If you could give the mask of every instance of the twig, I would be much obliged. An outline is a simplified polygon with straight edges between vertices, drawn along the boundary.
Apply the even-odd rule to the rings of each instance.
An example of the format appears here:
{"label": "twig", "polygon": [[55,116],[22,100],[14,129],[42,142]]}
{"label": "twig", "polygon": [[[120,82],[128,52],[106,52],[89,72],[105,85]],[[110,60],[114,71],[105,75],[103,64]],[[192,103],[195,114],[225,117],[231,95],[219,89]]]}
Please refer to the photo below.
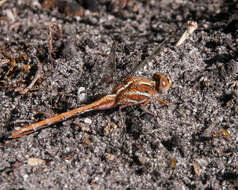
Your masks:
{"label": "twig", "polygon": [[0,8],[5,2],[6,4],[7,0],[1,0],[0,3]]}
{"label": "twig", "polygon": [[56,37],[59,38],[56,40],[60,40],[62,37],[62,32],[58,24],[57,23],[53,23],[49,25],[49,42],[48,40],[49,46],[49,57],[48,57],[51,62],[53,60],[52,56],[53,52],[53,45],[54,39],[53,40],[54,35],[53,37],[53,32],[56,33]]}
{"label": "twig", "polygon": [[187,24],[187,28],[185,32],[183,34],[179,40],[176,44],[175,46],[178,46],[182,44],[189,36],[190,35],[198,28],[197,22],[193,21],[188,21]]}

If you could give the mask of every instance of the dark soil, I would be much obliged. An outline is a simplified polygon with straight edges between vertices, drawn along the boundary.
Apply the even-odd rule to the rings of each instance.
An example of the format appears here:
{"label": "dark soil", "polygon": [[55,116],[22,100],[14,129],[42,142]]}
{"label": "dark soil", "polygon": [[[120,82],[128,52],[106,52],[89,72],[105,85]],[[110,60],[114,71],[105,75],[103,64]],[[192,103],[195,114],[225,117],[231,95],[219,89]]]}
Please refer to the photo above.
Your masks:
{"label": "dark soil", "polygon": [[[194,0],[190,1],[178,0],[122,0],[120,5],[118,0],[63,1],[55,0],[9,0],[0,7],[0,117],[1,135],[23,126],[89,103],[111,92],[113,86],[129,75],[143,76],[150,78],[157,70],[170,75],[173,83],[169,92],[161,97],[170,103],[169,107],[159,105],[155,100],[147,107],[155,116],[143,112],[139,106],[129,107],[121,111],[117,108],[111,110],[88,113],[57,124],[33,134],[17,139],[0,141],[0,189],[238,189],[238,33],[238,4],[236,0]],[[180,47],[175,47],[176,42],[185,30],[188,19],[198,22],[198,29]],[[134,73],[133,68],[151,55],[164,39],[170,35],[174,35],[164,45],[159,54]],[[40,162],[33,165],[30,158],[37,158]],[[35,76],[39,76],[37,82],[29,87]]]}

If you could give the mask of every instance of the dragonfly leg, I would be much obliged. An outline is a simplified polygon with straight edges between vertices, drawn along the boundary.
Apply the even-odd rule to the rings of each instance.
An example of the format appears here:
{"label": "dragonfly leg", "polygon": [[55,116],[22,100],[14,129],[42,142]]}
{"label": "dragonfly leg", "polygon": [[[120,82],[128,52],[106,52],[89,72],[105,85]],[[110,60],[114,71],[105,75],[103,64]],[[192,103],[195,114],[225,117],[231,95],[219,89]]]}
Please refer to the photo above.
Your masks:
{"label": "dragonfly leg", "polygon": [[140,106],[143,111],[153,116],[157,116],[156,115],[147,109],[146,106],[148,104],[151,102],[151,99],[150,99],[146,101],[142,104],[140,105],[142,106]]}
{"label": "dragonfly leg", "polygon": [[156,97],[156,100],[162,105],[169,106],[169,104],[165,101]]}

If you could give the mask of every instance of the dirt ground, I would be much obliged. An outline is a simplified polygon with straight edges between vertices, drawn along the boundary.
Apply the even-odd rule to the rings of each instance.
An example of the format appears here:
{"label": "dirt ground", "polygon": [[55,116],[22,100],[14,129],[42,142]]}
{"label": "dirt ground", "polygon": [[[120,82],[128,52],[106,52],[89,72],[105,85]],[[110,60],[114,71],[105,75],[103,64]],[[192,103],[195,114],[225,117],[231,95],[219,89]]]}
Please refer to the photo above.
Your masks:
{"label": "dirt ground", "polygon": [[[143,112],[139,106],[128,107],[121,111],[117,108],[111,110],[90,112],[57,124],[30,135],[17,139],[9,139],[1,138],[0,147],[0,189],[208,189],[238,189],[238,17],[238,2],[234,0],[194,0],[190,1],[182,0],[81,0],[76,1],[48,0],[0,0],[0,131],[2,138],[7,132],[92,102],[105,95],[111,93],[114,85],[120,83],[125,76],[134,75],[150,78],[155,72],[159,71],[171,76],[172,85],[169,91],[160,97],[170,103],[168,107],[162,106],[154,100],[147,107],[155,116]],[[181,46],[175,47],[176,42],[185,30],[188,20],[197,21],[198,28]],[[167,37],[168,39],[159,52],[153,53]],[[134,68],[145,60],[144,65],[133,73]]]}

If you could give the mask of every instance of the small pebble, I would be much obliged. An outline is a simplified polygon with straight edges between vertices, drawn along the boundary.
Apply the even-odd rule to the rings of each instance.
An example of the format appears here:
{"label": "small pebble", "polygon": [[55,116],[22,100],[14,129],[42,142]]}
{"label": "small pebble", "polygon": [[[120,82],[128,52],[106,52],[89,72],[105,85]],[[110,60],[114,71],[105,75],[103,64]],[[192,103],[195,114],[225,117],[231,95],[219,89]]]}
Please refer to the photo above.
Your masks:
{"label": "small pebble", "polygon": [[28,165],[33,166],[35,166],[45,164],[45,160],[38,158],[29,158],[28,161]]}
{"label": "small pebble", "polygon": [[81,102],[85,101],[86,99],[85,87],[79,87],[77,93],[78,101]]}
{"label": "small pebble", "polygon": [[88,118],[85,118],[84,121],[86,124],[91,124],[92,122],[92,120]]}
{"label": "small pebble", "polygon": [[26,175],[23,175],[23,180],[26,181],[28,177],[27,173]]}
{"label": "small pebble", "polygon": [[115,156],[111,154],[107,153],[105,155],[106,159],[111,161],[115,159]]}

